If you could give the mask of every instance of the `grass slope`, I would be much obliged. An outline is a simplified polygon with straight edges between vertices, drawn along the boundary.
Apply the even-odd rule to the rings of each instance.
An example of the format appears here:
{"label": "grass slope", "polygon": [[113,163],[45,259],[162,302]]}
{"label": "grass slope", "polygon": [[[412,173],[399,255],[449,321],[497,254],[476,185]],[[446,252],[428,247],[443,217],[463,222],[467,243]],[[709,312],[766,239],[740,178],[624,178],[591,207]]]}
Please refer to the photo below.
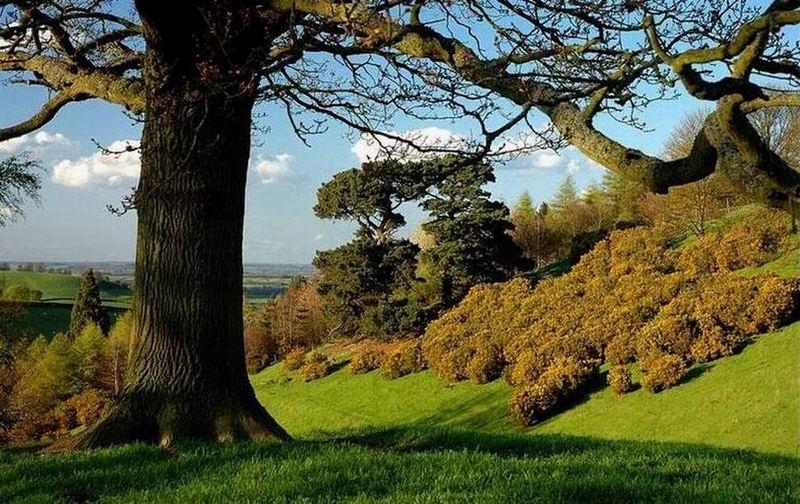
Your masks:
{"label": "grass slope", "polygon": [[[601,386],[580,403],[526,432],[530,434],[565,434],[607,439],[695,443],[734,448],[743,448],[779,454],[800,455],[800,322],[774,334],[761,336],[738,355],[693,368],[684,384],[656,395],[640,389],[622,397],[615,397],[608,388]],[[325,432],[363,426],[378,427],[441,425],[455,426],[489,432],[518,432],[508,414],[507,402],[512,390],[502,381],[482,386],[464,382],[448,388],[429,371],[391,381],[383,379],[376,373],[353,377],[346,368],[318,381],[307,383],[295,380],[286,383],[280,366],[275,366],[252,378],[261,401],[293,435],[308,438],[325,438]]]}

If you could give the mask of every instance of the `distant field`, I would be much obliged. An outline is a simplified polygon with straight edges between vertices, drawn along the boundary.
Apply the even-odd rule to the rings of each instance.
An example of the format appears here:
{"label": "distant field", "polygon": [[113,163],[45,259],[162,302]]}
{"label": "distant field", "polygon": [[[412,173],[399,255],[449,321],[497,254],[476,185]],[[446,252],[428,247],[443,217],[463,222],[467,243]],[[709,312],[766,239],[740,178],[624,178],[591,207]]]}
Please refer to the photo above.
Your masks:
{"label": "distant field", "polygon": [[[43,293],[42,302],[72,303],[80,286],[81,280],[80,276],[45,273],[14,271],[0,272],[0,281],[7,286],[18,284],[25,285],[32,289],[39,290]],[[127,286],[109,282],[102,282],[100,286],[101,297],[106,305],[113,306],[128,307],[132,298],[132,292]]]}
{"label": "distant field", "polygon": [[[42,335],[49,339],[56,334],[60,332],[64,332],[68,329],[70,321],[72,306],[71,304],[58,303],[40,303],[36,304],[30,304],[26,306],[24,315],[14,323],[13,327],[25,335],[33,337]],[[112,323],[127,310],[125,308],[109,307],[108,310]]]}

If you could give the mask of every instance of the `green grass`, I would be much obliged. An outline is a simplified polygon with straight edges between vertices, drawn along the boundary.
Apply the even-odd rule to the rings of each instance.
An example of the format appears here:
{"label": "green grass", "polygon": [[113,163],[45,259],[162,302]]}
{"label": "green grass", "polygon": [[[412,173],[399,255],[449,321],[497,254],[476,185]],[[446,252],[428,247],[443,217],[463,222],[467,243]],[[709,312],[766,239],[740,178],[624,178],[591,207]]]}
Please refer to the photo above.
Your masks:
{"label": "green grass", "polygon": [[[69,327],[72,308],[72,304],[56,303],[33,303],[27,305],[22,316],[13,323],[12,327],[26,337],[34,337],[42,335],[49,339],[57,333],[66,331]],[[126,309],[112,307],[107,309],[112,323],[127,310]]]}
{"label": "green grass", "polygon": [[[77,276],[59,274],[15,271],[0,272],[0,282],[7,286],[18,284],[26,285],[32,289],[42,291],[43,295],[42,300],[49,302],[72,303],[80,286],[81,278]],[[127,307],[131,301],[132,293],[128,287],[116,283],[102,282],[100,286],[101,299],[109,306]]]}
{"label": "green grass", "polygon": [[[800,364],[800,322],[777,333],[759,337],[739,355],[693,368],[684,384],[656,395],[641,390],[617,398],[602,384],[580,403],[526,432],[530,435],[549,434],[578,435],[604,439],[694,443],[733,448],[744,448],[777,454],[800,455],[800,387],[798,383]],[[482,386],[466,383],[447,387],[429,371],[395,380],[385,380],[376,373],[353,377],[346,368],[318,381],[306,383],[296,379],[286,383],[280,366],[275,366],[252,378],[260,400],[293,435],[317,439],[325,436],[324,432],[366,426],[381,428],[403,426],[446,425],[486,432],[518,432],[508,413],[507,402],[512,389],[501,381]]]}
{"label": "green grass", "polygon": [[0,502],[318,502],[481,502],[796,502],[800,497],[796,483],[799,475],[796,458],[687,445],[608,441],[569,436],[545,435],[482,434],[450,429],[424,428],[372,430],[345,433],[327,441],[301,441],[283,445],[244,444],[221,446],[188,446],[173,455],[148,447],[134,446],[97,453],[54,456],[13,455],[0,458]]}

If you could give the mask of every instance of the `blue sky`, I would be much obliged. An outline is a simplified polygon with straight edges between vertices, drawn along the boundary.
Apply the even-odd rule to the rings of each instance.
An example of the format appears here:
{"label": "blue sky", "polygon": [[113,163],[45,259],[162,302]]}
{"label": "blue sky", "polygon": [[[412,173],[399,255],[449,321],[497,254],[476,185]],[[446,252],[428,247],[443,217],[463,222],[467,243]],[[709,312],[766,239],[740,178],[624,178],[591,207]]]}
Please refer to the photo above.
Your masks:
{"label": "blue sky", "polygon": [[[107,211],[106,206],[118,203],[136,183],[136,157],[113,159],[99,154],[94,141],[106,147],[120,141],[139,139],[140,128],[118,108],[96,100],[67,107],[41,132],[13,142],[0,145],[0,156],[28,149],[41,160],[46,169],[41,206],[29,205],[26,219],[0,229],[0,261],[132,261],[135,245],[135,214],[118,217]],[[328,133],[310,138],[311,146],[307,147],[295,137],[282,112],[265,106],[258,112],[265,113],[269,133],[255,132],[247,197],[244,252],[245,262],[309,263],[317,249],[332,248],[349,240],[353,229],[349,224],[318,220],[313,214],[316,188],[337,172],[360,164],[353,147],[357,136],[332,123]],[[511,204],[525,191],[529,191],[536,202],[548,199],[567,173],[572,173],[582,188],[602,178],[602,170],[570,148],[562,153],[539,152],[497,167],[497,182],[490,189],[497,198]],[[702,105],[689,99],[653,104],[644,118],[655,131],[646,133],[601,120],[600,127],[622,142],[652,153],[658,152],[666,136],[685,113]],[[38,90],[8,86],[0,88],[0,125],[9,125],[24,119],[37,110],[45,97]],[[416,124],[405,121],[392,126],[398,132],[431,126],[465,136],[468,125],[459,123]],[[409,229],[413,229],[424,216],[418,210],[408,214]]]}

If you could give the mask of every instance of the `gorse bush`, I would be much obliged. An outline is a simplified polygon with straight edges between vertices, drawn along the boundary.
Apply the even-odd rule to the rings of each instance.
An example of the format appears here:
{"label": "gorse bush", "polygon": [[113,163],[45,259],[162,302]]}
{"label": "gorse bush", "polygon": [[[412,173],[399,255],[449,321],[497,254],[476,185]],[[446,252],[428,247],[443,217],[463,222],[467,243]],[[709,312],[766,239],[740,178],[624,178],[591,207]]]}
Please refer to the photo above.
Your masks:
{"label": "gorse bush", "polygon": [[666,354],[647,362],[646,373],[642,380],[643,387],[649,391],[655,393],[674,386],[678,384],[686,373],[686,364],[680,356],[672,354]]}
{"label": "gorse bush", "polygon": [[575,397],[597,372],[597,366],[590,363],[582,362],[572,357],[559,357],[553,361],[547,369],[533,382],[518,389],[509,401],[509,405],[513,416],[523,425],[532,425],[550,416],[567,401]]}
{"label": "gorse bush", "polygon": [[374,341],[368,340],[361,343],[360,346],[351,353],[351,360],[349,366],[350,371],[354,374],[362,374],[370,372],[379,368],[384,358],[384,350],[383,345]]}
{"label": "gorse bush", "polygon": [[423,354],[421,344],[418,338],[417,338],[392,343],[387,345],[381,361],[380,372],[381,376],[391,379],[395,379],[409,374],[421,372],[427,367]]}
{"label": "gorse bush", "polygon": [[284,356],[283,363],[284,368],[288,371],[294,371],[300,369],[304,364],[306,355],[306,351],[302,348],[298,348],[289,352]]}
{"label": "gorse bush", "polygon": [[607,377],[608,384],[616,395],[622,395],[632,391],[634,387],[630,368],[625,365],[618,365],[610,368]]}
{"label": "gorse bush", "polygon": [[317,351],[311,351],[305,357],[304,364],[300,369],[299,373],[304,382],[308,382],[322,378],[330,374],[333,368],[333,362],[324,353]]}
{"label": "gorse bush", "polygon": [[735,354],[752,336],[777,329],[796,318],[800,291],[800,282],[767,276],[747,277],[732,272],[738,269],[760,265],[774,258],[788,240],[783,214],[764,210],[724,232],[703,237],[679,250],[657,229],[637,228],[613,232],[582,258],[572,271],[562,277],[544,280],[532,290],[524,280],[474,287],[461,303],[429,325],[421,344],[430,367],[447,383],[469,379],[481,384],[503,376],[518,390],[510,404],[515,417],[527,425],[539,421],[580,392],[603,362],[612,365],[608,380],[617,394],[633,389],[629,365],[636,363],[644,374],[642,385],[653,393],[679,384],[689,365]]}

